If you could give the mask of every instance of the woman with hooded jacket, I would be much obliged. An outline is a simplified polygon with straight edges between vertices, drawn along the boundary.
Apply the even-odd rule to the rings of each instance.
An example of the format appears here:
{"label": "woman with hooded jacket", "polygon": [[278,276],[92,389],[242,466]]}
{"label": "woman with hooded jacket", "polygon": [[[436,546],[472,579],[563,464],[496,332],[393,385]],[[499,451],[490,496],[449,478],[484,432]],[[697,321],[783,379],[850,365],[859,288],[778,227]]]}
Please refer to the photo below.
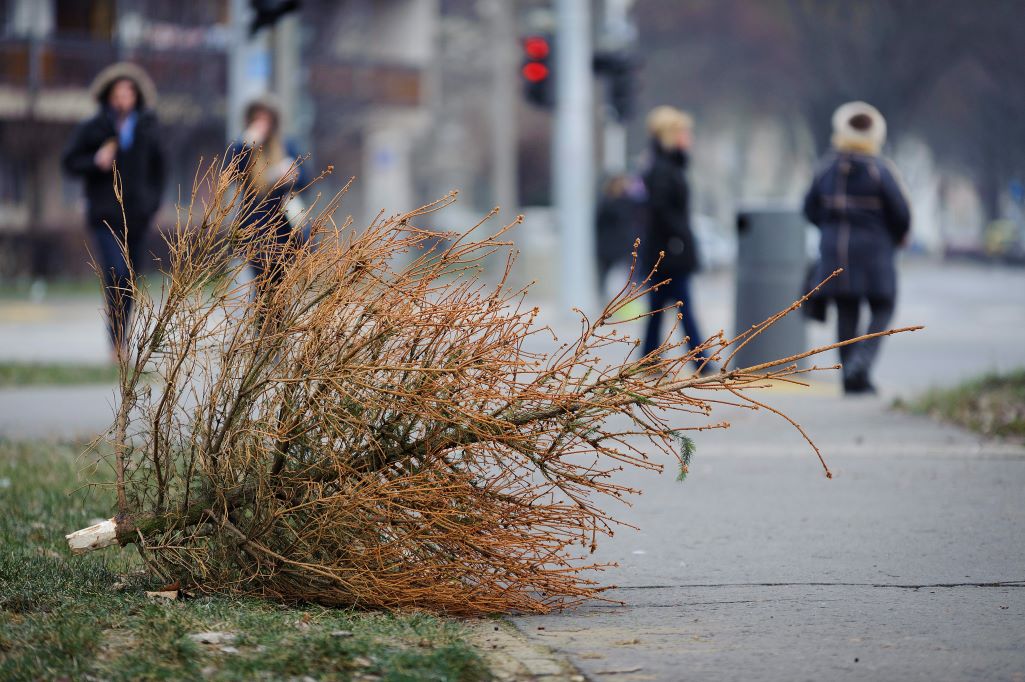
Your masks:
{"label": "woman with hooded jacket", "polygon": [[301,230],[297,230],[288,216],[288,201],[309,182],[299,149],[293,142],[282,136],[280,108],[271,96],[264,96],[249,102],[244,113],[245,129],[241,137],[229,149],[228,162],[236,163],[244,186],[244,197],[239,222],[244,231],[260,236],[261,247],[250,264],[255,273],[258,294],[269,292],[282,278],[286,266],[281,257],[282,248],[289,240],[302,237]]}
{"label": "woman with hooded jacket", "polygon": [[[166,178],[165,162],[156,118],[151,108],[156,102],[156,91],[151,79],[139,66],[129,63],[116,63],[99,72],[90,89],[99,105],[99,111],[76,129],[62,156],[62,165],[67,173],[83,178],[87,207],[87,221],[96,249],[96,256],[103,280],[109,335],[116,358],[126,343],[125,335],[131,312],[131,298],[126,294],[130,275],[143,269],[145,242],[161,200]],[[114,169],[119,175],[123,204],[119,203],[114,188]]]}
{"label": "woman with hooded jacket", "polygon": [[[700,334],[694,313],[690,284],[691,275],[700,268],[696,240],[691,228],[689,185],[685,176],[691,146],[693,122],[689,114],[669,106],[659,106],[651,111],[647,120],[652,156],[651,164],[643,178],[647,194],[647,238],[642,243],[643,265],[647,273],[658,267],[654,281],[669,280],[651,291],[649,298],[650,310],[656,311],[681,302],[678,312],[689,347],[693,350],[706,339]],[[652,353],[661,343],[661,313],[653,312],[648,318],[644,346],[644,355]],[[711,369],[704,353],[699,353],[695,358],[702,372]]]}
{"label": "woman with hooded jacket", "polygon": [[[867,302],[870,312],[866,333],[885,331],[894,312],[897,289],[895,255],[908,239],[911,221],[909,205],[898,172],[891,162],[879,155],[886,136],[886,122],[878,110],[865,102],[850,102],[838,108],[833,117],[833,149],[825,158],[805,198],[804,211],[806,218],[821,230],[820,260],[814,277],[818,282],[840,267],[844,271],[828,282],[820,292],[822,297],[835,303],[837,311],[838,340],[844,341],[859,336],[862,303]],[[840,348],[844,390],[850,394],[876,392],[869,375],[880,349],[881,337]]]}

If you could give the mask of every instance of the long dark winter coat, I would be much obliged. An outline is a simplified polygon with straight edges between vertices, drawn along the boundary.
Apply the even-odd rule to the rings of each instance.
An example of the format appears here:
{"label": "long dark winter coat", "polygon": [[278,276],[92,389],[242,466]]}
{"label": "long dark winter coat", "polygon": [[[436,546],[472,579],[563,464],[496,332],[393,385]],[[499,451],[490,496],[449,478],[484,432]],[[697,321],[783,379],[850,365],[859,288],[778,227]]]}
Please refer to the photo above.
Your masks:
{"label": "long dark winter coat", "polygon": [[[94,229],[104,229],[105,219],[116,229],[122,224],[120,207],[114,193],[114,174],[110,171],[98,170],[92,160],[97,150],[112,138],[118,137],[114,114],[107,106],[107,95],[115,81],[121,78],[138,78],[134,71],[107,70],[105,81],[93,86],[100,108],[96,115],[79,125],[61,159],[66,171],[84,179],[89,225]],[[139,93],[134,138],[130,149],[118,149],[116,161],[124,193],[125,212],[147,226],[159,207],[166,179],[166,171],[157,118],[148,107],[147,97],[152,86],[143,85],[136,88]]]}
{"label": "long dark winter coat", "polygon": [[875,155],[842,150],[832,152],[824,161],[805,198],[804,215],[821,230],[820,262],[815,278],[819,282],[839,267],[845,271],[826,285],[821,294],[828,297],[858,297],[893,299],[896,295],[895,253],[910,230],[910,210],[896,171],[889,162]]}
{"label": "long dark winter coat", "polygon": [[661,250],[665,253],[657,274],[669,278],[688,275],[697,270],[699,265],[696,241],[691,228],[689,187],[685,175],[688,157],[682,150],[665,150],[656,142],[653,146],[653,161],[644,178],[647,194],[647,237],[643,248],[645,269],[650,271]]}

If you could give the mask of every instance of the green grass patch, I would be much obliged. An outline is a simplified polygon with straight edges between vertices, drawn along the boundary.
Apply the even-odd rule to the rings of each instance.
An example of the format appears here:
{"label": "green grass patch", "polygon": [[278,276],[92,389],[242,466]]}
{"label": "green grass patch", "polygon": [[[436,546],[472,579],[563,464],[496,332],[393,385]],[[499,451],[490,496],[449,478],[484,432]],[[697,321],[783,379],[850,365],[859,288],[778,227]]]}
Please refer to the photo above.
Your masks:
{"label": "green grass patch", "polygon": [[116,383],[118,379],[118,367],[112,363],[108,364],[89,364],[14,362],[0,362],[0,387],[38,385],[62,385],[105,384]]}
{"label": "green grass patch", "polygon": [[22,278],[0,282],[0,300],[32,300],[39,297],[48,298],[62,298],[99,297],[100,289],[98,277],[86,275],[79,278],[65,278],[49,280],[34,280],[27,278]]}
{"label": "green grass patch", "polygon": [[935,389],[903,406],[913,412],[955,423],[987,436],[1020,439],[1025,438],[1025,368],[1005,374],[991,374],[969,381],[950,389]]}
{"label": "green grass patch", "polygon": [[[489,679],[487,668],[458,621],[420,613],[397,615],[305,606],[290,607],[260,600],[205,597],[156,602],[143,592],[160,588],[159,582],[145,574],[135,549],[110,548],[81,556],[70,556],[63,535],[111,515],[113,494],[111,487],[92,488],[68,495],[85,481],[106,482],[112,473],[94,454],[81,455],[83,447],[35,442],[0,442],[0,564],[0,680],[58,679],[153,680],[161,679],[270,680],[310,677],[320,680],[450,681],[467,682]],[[205,632],[231,633],[233,641],[208,645],[189,636]]]}

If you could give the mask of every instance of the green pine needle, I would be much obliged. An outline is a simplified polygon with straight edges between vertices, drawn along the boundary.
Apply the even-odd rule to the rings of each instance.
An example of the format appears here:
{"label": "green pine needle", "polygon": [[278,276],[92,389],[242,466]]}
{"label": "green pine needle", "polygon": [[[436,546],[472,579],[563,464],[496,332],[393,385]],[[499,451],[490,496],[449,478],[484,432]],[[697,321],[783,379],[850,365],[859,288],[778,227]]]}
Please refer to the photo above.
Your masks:
{"label": "green pine needle", "polygon": [[682,483],[686,478],[689,471],[689,467],[692,458],[696,450],[696,446],[693,440],[688,436],[680,432],[672,432],[671,435],[678,443],[680,450],[680,468],[676,480]]}

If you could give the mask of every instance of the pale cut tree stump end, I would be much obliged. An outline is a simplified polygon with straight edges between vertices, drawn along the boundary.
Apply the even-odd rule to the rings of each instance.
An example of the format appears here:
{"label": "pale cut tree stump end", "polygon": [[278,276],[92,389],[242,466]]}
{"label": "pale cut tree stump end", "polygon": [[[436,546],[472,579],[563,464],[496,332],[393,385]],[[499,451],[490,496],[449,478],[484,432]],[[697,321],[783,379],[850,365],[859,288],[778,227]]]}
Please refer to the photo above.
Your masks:
{"label": "pale cut tree stump end", "polygon": [[74,532],[65,536],[73,554],[80,554],[112,545],[117,543],[117,527],[114,519],[109,519],[98,524]]}

